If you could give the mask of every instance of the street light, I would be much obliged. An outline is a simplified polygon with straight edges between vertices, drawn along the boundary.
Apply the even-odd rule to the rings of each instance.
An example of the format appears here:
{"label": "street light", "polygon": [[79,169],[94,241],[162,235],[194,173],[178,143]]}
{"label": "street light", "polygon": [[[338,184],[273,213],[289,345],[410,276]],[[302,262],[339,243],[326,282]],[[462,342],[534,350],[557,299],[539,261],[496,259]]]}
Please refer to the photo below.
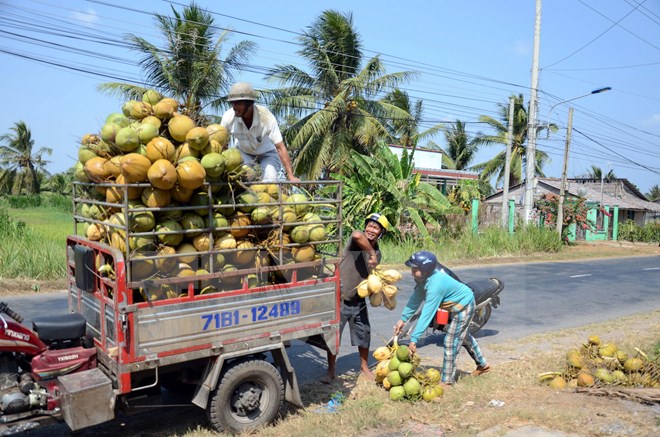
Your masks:
{"label": "street light", "polygon": [[[573,108],[569,106],[569,115],[565,146],[563,166],[562,175],[560,185],[560,193],[558,202],[557,221],[556,228],[557,232],[561,238],[563,219],[563,207],[567,174],[567,169],[570,143],[572,128]],[[552,106],[548,113],[548,119],[553,108],[558,105],[594,94],[596,94],[608,91],[612,89],[611,87],[604,87],[592,91],[589,93],[559,102]],[[602,183],[601,185],[601,198],[602,196]]]}

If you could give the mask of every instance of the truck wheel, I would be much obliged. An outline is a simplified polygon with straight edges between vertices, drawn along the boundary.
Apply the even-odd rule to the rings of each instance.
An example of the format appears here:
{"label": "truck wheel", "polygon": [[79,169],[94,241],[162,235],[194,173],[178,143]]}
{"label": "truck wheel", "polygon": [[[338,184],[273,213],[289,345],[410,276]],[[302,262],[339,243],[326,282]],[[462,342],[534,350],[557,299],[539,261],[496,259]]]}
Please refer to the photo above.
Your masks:
{"label": "truck wheel", "polygon": [[238,364],[228,370],[221,380],[217,388],[212,394],[212,398],[207,408],[207,413],[210,423],[216,430],[240,433],[256,429],[273,421],[276,417],[282,404],[284,396],[284,385],[280,374],[274,366],[266,361],[253,359]]}
{"label": "truck wheel", "polygon": [[468,329],[471,335],[475,335],[485,325],[489,319],[491,315],[492,311],[491,305],[487,305],[481,309],[476,311]]}

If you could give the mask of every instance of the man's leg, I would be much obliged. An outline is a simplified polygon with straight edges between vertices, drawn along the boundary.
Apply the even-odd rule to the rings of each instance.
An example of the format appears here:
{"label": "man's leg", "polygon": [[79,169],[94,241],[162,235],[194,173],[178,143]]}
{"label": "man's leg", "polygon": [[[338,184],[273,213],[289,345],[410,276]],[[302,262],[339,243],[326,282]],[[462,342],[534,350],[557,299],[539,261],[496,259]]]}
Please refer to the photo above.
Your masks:
{"label": "man's leg", "polygon": [[369,348],[359,347],[358,346],[358,350],[360,358],[360,370],[362,375],[371,380],[374,380],[374,376],[369,368],[368,363],[369,352]]}

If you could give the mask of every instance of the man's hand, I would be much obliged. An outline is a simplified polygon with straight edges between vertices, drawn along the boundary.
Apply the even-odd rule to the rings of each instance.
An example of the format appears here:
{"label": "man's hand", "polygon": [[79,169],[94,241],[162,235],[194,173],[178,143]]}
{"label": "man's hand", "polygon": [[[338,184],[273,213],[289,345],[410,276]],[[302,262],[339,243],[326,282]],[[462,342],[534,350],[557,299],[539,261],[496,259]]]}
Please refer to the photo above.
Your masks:
{"label": "man's hand", "polygon": [[412,342],[408,344],[408,346],[410,353],[415,354],[416,352],[416,343]]}
{"label": "man's hand", "polygon": [[405,324],[405,322],[401,320],[399,320],[394,326],[394,334],[395,336],[399,334],[403,328]]}
{"label": "man's hand", "polygon": [[375,269],[378,265],[378,259],[375,253],[374,254],[369,256],[369,258],[367,262],[369,269],[371,270]]}

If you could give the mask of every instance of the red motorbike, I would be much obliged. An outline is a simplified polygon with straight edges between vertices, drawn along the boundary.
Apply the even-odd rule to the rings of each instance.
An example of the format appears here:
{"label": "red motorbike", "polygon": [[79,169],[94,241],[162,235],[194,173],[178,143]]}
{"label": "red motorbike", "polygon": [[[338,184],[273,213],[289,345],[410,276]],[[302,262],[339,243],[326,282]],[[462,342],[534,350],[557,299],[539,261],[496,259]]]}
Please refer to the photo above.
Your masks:
{"label": "red motorbike", "polygon": [[82,315],[75,313],[35,318],[32,322],[32,330],[22,324],[23,318],[9,308],[5,302],[0,302],[0,435],[8,435],[35,428],[45,421],[61,421],[61,396],[57,378],[63,375],[91,369],[97,366],[96,351],[92,339],[86,336],[86,321]]}

